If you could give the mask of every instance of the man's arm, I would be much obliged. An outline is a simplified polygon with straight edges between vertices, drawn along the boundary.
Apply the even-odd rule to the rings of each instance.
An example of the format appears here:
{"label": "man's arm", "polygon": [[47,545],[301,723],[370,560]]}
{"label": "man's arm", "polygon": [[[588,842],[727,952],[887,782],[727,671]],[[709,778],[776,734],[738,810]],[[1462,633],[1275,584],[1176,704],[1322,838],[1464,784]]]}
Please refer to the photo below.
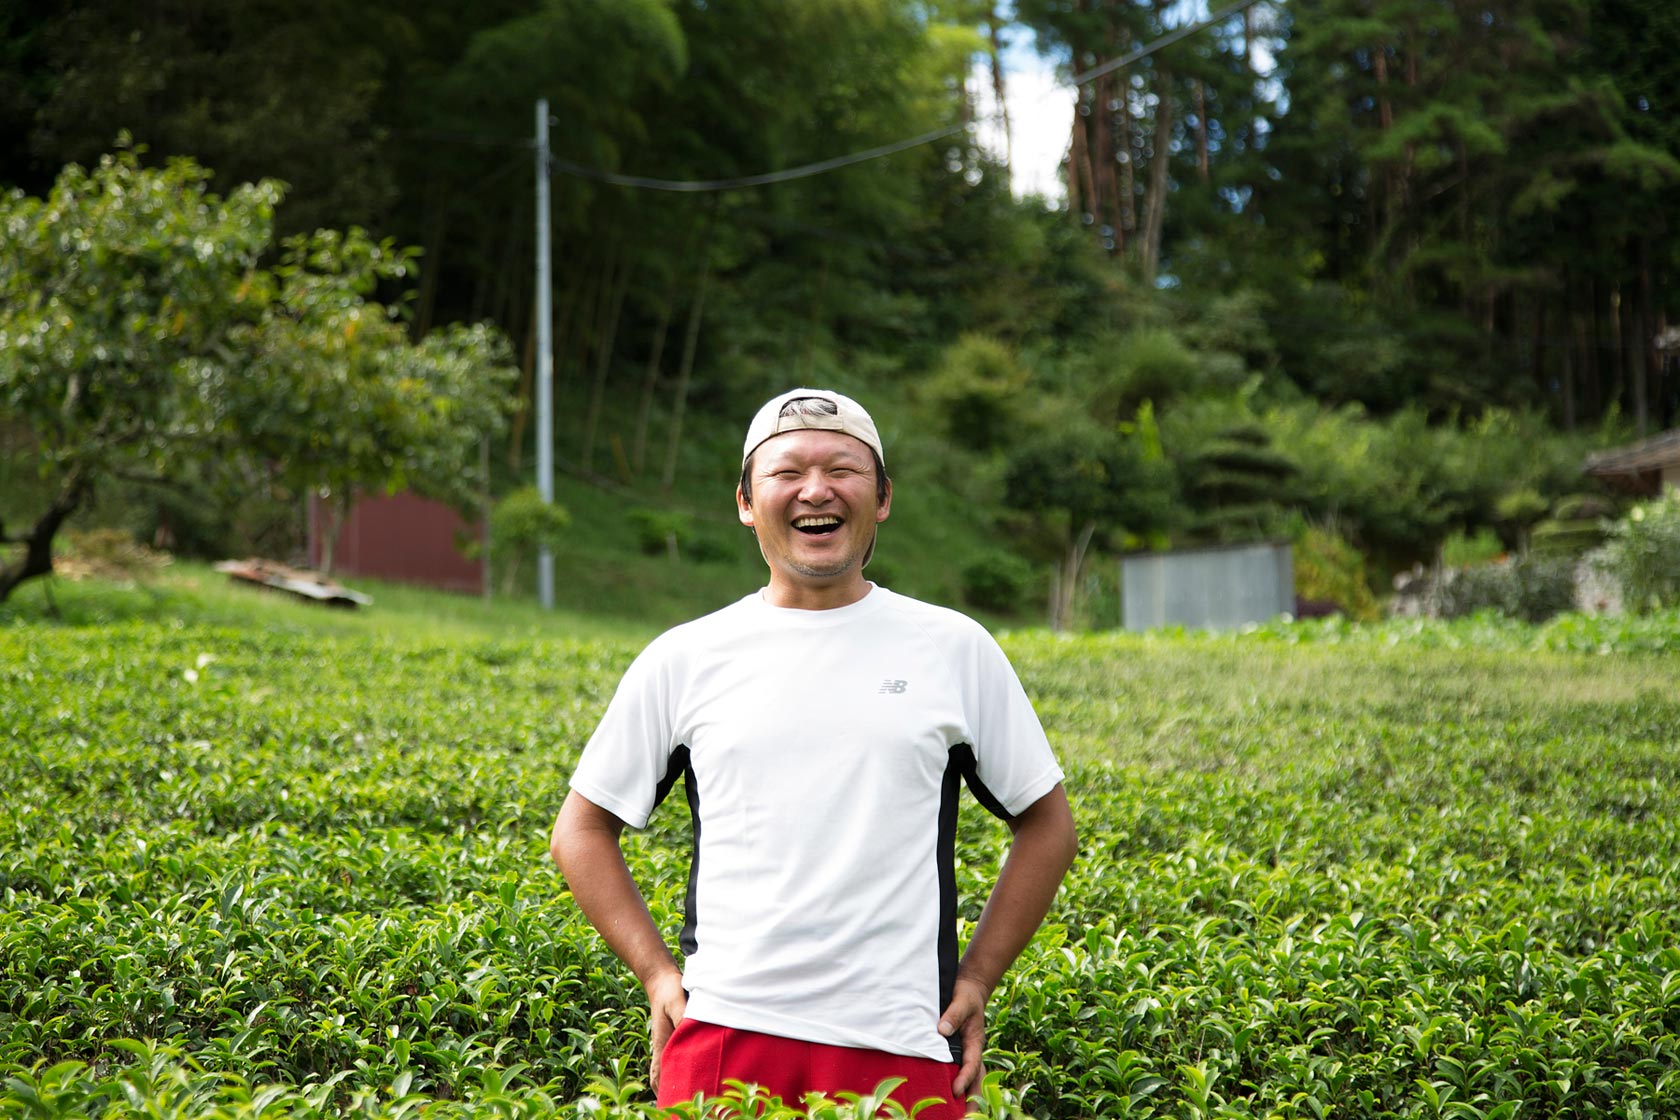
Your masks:
{"label": "man's arm", "polygon": [[628,869],[619,843],[624,821],[572,790],[563,804],[552,832],[550,851],[581,910],[617,956],[634,972],[649,998],[652,1059],[649,1073],[653,1088],[657,1091],[663,1047],[683,1015],[686,1002],[680,970],[650,915],[645,902]]}
{"label": "man's arm", "polygon": [[952,1089],[961,1098],[979,1086],[985,1032],[984,1013],[986,1001],[1014,960],[1039,928],[1077,851],[1077,835],[1064,789],[1059,783],[1010,822],[1014,840],[957,971],[951,1003],[940,1016],[939,1031],[944,1036],[962,1035],[963,1059]]}

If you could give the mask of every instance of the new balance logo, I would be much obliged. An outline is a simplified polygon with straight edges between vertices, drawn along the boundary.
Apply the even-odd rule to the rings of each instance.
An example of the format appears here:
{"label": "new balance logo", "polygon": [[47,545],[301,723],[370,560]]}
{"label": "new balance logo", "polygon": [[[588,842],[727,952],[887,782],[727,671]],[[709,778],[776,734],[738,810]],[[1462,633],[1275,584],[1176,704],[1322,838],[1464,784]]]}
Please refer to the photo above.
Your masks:
{"label": "new balance logo", "polygon": [[878,691],[881,694],[901,694],[905,692],[907,688],[907,682],[904,680],[886,679],[882,683]]}

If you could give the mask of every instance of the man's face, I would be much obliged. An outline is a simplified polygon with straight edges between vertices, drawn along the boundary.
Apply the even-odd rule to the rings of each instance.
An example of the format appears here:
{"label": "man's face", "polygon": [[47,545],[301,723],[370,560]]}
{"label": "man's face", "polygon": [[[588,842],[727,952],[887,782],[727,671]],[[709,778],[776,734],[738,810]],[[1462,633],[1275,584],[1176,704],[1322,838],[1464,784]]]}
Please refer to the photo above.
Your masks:
{"label": "man's face", "polygon": [[783,433],[763,442],[754,452],[750,469],[752,501],[749,505],[738,490],[738,514],[742,523],[754,529],[774,578],[805,586],[827,585],[858,576],[879,522],[887,519],[891,500],[890,485],[885,500],[878,500],[875,464],[868,446],[854,437],[836,431],[807,429]]}

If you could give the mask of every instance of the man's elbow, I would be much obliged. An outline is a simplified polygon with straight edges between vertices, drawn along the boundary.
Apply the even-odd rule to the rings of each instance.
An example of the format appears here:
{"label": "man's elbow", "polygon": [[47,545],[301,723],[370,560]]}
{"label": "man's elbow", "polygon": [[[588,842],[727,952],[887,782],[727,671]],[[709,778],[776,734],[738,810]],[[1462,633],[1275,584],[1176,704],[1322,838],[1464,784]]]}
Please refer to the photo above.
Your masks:
{"label": "man's elbow", "polygon": [[550,837],[549,854],[560,872],[569,879],[571,871],[575,869],[582,822],[574,794],[569,794],[556,818]]}
{"label": "man's elbow", "polygon": [[1070,813],[1066,819],[1063,840],[1063,874],[1071,868],[1077,856],[1079,849],[1077,830]]}
{"label": "man's elbow", "polygon": [[566,874],[566,844],[570,839],[566,834],[566,814],[562,813],[554,820],[554,829],[548,836],[548,859],[554,861],[554,866],[558,866],[560,875]]}
{"label": "man's elbow", "polygon": [[573,791],[562,805],[551,834],[549,853],[561,873],[569,882],[610,851],[616,852],[623,821]]}
{"label": "man's elbow", "polygon": [[565,870],[565,857],[564,852],[566,839],[563,833],[563,827],[562,818],[558,818],[551,832],[549,851],[550,857],[563,874]]}

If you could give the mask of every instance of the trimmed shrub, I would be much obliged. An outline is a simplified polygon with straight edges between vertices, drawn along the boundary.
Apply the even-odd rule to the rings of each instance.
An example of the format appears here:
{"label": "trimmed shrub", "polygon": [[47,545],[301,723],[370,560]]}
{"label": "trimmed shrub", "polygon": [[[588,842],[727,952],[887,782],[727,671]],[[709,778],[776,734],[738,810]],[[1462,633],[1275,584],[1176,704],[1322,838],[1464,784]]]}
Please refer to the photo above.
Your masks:
{"label": "trimmed shrub", "polygon": [[1680,491],[1668,489],[1661,497],[1633,508],[1611,528],[1602,553],[1602,565],[1619,583],[1624,603],[1629,610],[1639,613],[1680,605]]}
{"label": "trimmed shrub", "polygon": [[498,562],[504,564],[504,594],[512,594],[521,560],[545,546],[552,549],[562,543],[571,520],[568,511],[559,505],[543,501],[536,486],[527,486],[512,491],[496,503],[490,514],[490,532]]}
{"label": "trimmed shrub", "polygon": [[1615,515],[1615,504],[1603,495],[1587,493],[1564,496],[1554,505],[1549,516],[1534,525],[1529,533],[1529,546],[1531,550],[1549,555],[1580,556],[1601,545],[1606,537],[1608,520]]}
{"label": "trimmed shrub", "polygon": [[1448,572],[1436,586],[1437,614],[1447,618],[1462,617],[1485,609],[1530,622],[1540,622],[1573,609],[1575,597],[1574,563],[1568,558],[1528,553],[1506,561]]}
{"label": "trimmed shrub", "polygon": [[1380,607],[1367,581],[1364,556],[1334,529],[1320,526],[1309,526],[1303,530],[1294,542],[1293,561],[1297,599],[1306,603],[1332,603],[1351,619],[1372,620],[1380,617]]}

